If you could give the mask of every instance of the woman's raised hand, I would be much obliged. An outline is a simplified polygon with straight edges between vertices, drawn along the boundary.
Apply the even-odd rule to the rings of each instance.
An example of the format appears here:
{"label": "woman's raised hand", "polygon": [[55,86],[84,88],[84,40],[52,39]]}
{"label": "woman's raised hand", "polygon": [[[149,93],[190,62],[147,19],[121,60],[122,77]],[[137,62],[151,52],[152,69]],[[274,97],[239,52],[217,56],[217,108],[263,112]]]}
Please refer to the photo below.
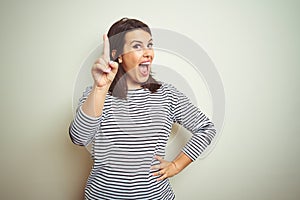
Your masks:
{"label": "woman's raised hand", "polygon": [[103,52],[101,56],[95,62],[92,68],[92,74],[94,81],[94,86],[100,88],[102,88],[106,86],[110,86],[110,85],[114,79],[116,74],[118,70],[118,63],[116,62],[110,61],[110,49],[108,37],[105,33],[103,36]]}

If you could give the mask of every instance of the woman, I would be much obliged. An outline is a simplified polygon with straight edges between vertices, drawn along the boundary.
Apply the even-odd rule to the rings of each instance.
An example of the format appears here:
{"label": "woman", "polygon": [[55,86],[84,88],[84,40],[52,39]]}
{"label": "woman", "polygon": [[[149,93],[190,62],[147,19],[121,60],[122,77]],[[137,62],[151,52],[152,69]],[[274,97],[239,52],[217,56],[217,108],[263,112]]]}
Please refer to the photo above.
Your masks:
{"label": "woman", "polygon": [[[107,36],[104,34],[104,43],[103,54],[94,64],[92,68],[92,74],[94,81],[94,85],[86,90],[80,101],[76,115],[70,127],[70,134],[72,141],[76,144],[85,146],[92,142],[92,156],[94,164],[87,182],[85,192],[85,199],[166,199],[170,200],[175,198],[168,179],[177,174],[198,157],[211,142],[215,135],[215,130],[213,124],[198,108],[193,105],[185,95],[169,84],[156,81],[151,75],[151,66],[154,56],[153,41],[149,27],[142,22],[135,19],[123,18],[112,25]],[[176,121],[194,134],[181,152],[173,161],[164,160],[166,144],[171,131],[172,124]]]}

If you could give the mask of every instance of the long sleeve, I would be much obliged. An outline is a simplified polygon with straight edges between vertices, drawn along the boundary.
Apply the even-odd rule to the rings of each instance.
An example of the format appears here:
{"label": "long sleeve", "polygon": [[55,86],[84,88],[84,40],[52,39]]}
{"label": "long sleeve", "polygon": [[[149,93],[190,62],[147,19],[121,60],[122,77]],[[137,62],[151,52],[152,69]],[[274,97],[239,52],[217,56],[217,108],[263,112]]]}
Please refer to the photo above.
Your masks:
{"label": "long sleeve", "polygon": [[174,107],[174,116],[173,114],[174,122],[178,123],[184,127],[188,130],[193,134],[191,138],[188,142],[183,148],[182,151],[189,157],[194,161],[198,158],[203,151],[208,147],[216,134],[216,131],[212,122],[208,117],[195,106],[191,102],[188,97],[183,94],[175,89],[174,100],[175,100]]}
{"label": "long sleeve", "polygon": [[92,89],[91,87],[88,87],[83,94],[84,95],[80,98],[78,107],[74,118],[70,125],[69,130],[70,137],[73,143],[82,146],[87,146],[93,139],[99,127],[100,122],[101,120],[101,116],[97,118],[91,117],[87,115],[82,111],[81,107],[83,103],[84,103]]}

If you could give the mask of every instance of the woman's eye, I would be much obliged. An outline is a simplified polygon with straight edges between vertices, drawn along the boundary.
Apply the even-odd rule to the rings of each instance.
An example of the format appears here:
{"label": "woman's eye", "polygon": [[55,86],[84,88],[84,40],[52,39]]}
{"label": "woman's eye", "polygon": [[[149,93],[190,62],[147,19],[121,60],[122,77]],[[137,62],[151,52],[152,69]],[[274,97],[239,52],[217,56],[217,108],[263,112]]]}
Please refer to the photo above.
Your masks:
{"label": "woman's eye", "polygon": [[140,44],[135,44],[133,47],[133,48],[138,50],[141,49],[142,49],[142,45]]}
{"label": "woman's eye", "polygon": [[150,48],[154,47],[153,46],[153,43],[149,43],[147,47]]}
{"label": "woman's eye", "polygon": [[[142,44],[136,44],[132,46],[134,47],[133,48],[136,50],[142,50],[144,48]],[[147,46],[147,48],[152,48],[153,47],[153,43],[149,43]]]}

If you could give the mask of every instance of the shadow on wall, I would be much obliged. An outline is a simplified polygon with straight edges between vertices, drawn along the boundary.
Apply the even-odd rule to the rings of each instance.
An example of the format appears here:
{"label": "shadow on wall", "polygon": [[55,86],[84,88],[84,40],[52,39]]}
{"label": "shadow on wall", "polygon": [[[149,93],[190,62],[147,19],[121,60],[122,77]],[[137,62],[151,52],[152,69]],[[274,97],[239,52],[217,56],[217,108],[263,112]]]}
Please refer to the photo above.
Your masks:
{"label": "shadow on wall", "polygon": [[59,192],[65,192],[65,195],[61,195],[62,199],[78,200],[82,200],[84,197],[84,190],[87,179],[93,163],[90,154],[86,148],[73,144],[69,136],[68,128],[70,123],[74,116],[70,116],[69,119],[64,121],[68,122],[66,128],[65,128],[63,136],[60,137],[61,141],[63,141],[61,145],[62,149],[57,151],[57,154],[61,153],[64,161],[63,171],[62,175],[65,179],[65,189]]}
{"label": "shadow on wall", "polygon": [[71,109],[67,110],[70,106],[68,102],[51,110],[41,110],[43,114],[27,113],[25,117],[18,126],[18,130],[10,132],[10,142],[4,147],[5,151],[2,151],[1,166],[0,199],[45,200],[83,200],[84,189],[88,175],[92,165],[92,161],[89,152],[83,147],[76,146],[71,142],[68,131],[69,125],[73,117]]}
{"label": "shadow on wall", "polygon": [[[38,163],[36,167],[38,170],[36,188],[31,188],[32,198],[28,199],[75,200],[82,200],[84,197],[84,190],[87,179],[93,163],[89,153],[86,148],[73,144],[69,136],[69,125],[73,118],[72,114],[66,114],[59,125],[52,133],[48,133],[48,136],[52,134],[51,139],[53,140],[45,140],[43,143],[45,155],[44,161]],[[58,121],[56,116],[53,121]]]}

